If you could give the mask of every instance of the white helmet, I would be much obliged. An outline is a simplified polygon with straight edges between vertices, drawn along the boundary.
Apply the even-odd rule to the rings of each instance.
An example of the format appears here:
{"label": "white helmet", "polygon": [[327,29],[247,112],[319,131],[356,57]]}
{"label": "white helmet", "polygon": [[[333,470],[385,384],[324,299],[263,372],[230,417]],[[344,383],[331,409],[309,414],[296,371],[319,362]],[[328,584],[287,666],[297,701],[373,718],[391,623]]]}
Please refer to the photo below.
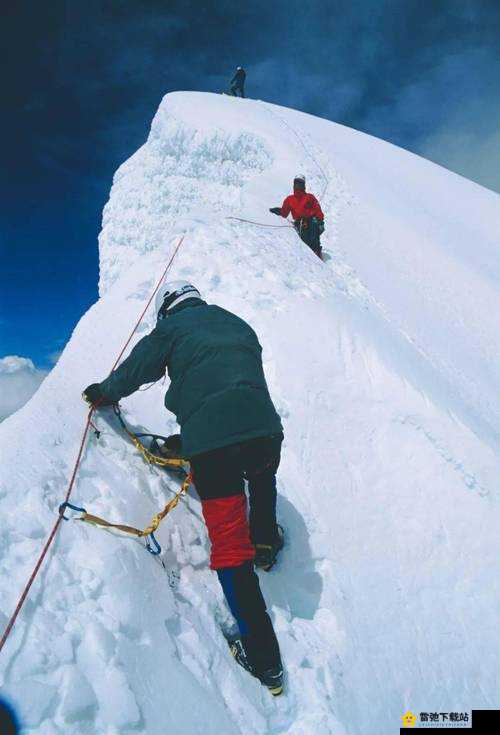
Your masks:
{"label": "white helmet", "polygon": [[236,70],[238,71],[242,70],[242,67],[240,66],[238,66]]}
{"label": "white helmet", "polygon": [[201,295],[195,286],[186,281],[179,280],[163,284],[158,290],[155,301],[155,308],[159,319],[165,318],[170,310],[181,302],[189,298],[196,298],[201,299]]}

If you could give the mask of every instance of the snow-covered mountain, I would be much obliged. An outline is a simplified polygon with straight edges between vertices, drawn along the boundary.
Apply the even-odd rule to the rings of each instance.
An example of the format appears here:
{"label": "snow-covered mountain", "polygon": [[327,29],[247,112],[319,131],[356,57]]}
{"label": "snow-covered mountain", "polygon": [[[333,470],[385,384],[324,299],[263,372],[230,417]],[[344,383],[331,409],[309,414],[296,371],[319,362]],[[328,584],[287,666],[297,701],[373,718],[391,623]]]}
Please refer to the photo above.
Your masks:
{"label": "snow-covered mountain", "polygon": [[[279,476],[279,515],[289,539],[278,566],[261,580],[281,644],[288,677],[286,695],[275,700],[232,662],[217,625],[224,612],[217,580],[207,567],[207,541],[198,501],[192,496],[166,519],[158,532],[168,573],[138,544],[77,523],[64,524],[0,659],[2,689],[18,705],[29,735],[115,735],[129,733],[356,735],[397,732],[404,711],[459,711],[499,707],[499,629],[500,267],[500,200],[498,195],[380,140],[308,115],[261,102],[197,93],[174,93],[163,98],[147,141],[116,173],[100,236],[100,299],[81,320],[58,363],[29,403],[0,426],[2,445],[0,627],[7,621],[52,525],[69,479],[86,414],[80,391],[89,383],[105,377],[182,233],[186,236],[169,276],[194,281],[206,298],[248,319],[261,338],[269,387],[285,425],[285,444]],[[144,463],[106,410],[96,416],[101,438],[91,435],[72,500],[105,517],[143,527],[177,487],[174,480]],[[309,189],[321,199],[327,226],[322,242],[330,258],[323,264],[298,239],[294,231],[267,211],[281,203],[298,171],[307,175]],[[121,402],[129,424],[165,434],[175,430],[174,418],[164,410],[162,384]],[[152,310],[135,339],[154,325]]]}

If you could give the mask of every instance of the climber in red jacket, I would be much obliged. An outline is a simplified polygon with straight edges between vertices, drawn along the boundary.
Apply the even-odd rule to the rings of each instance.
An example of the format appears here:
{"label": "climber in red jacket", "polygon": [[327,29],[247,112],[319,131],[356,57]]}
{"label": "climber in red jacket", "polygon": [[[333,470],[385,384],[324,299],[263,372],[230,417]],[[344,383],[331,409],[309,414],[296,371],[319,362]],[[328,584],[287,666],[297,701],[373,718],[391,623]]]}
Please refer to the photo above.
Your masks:
{"label": "climber in red jacket", "polygon": [[305,176],[301,175],[297,175],[293,181],[294,194],[286,197],[283,203],[282,207],[274,207],[269,210],[272,213],[286,218],[291,212],[294,222],[294,226],[302,240],[305,243],[321,258],[321,252],[320,237],[324,230],[324,216],[319,203],[314,195],[305,191]]}

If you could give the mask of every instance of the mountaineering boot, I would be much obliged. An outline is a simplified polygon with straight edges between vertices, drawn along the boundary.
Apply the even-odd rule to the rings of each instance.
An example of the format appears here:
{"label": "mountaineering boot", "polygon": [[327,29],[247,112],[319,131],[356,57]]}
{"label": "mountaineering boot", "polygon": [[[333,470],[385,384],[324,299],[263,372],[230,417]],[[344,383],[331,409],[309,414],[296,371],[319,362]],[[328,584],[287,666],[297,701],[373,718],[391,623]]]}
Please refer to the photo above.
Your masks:
{"label": "mountaineering boot", "polygon": [[281,664],[270,668],[260,672],[255,671],[248,660],[241,637],[235,637],[228,641],[231,653],[238,664],[249,673],[260,681],[263,686],[267,687],[270,692],[273,696],[279,696],[283,691],[283,669]]}
{"label": "mountaineering boot", "polygon": [[255,544],[255,551],[254,566],[265,571],[269,571],[275,563],[279,552],[284,547],[284,532],[282,527],[277,523],[277,534],[273,543],[269,545],[263,544]]}

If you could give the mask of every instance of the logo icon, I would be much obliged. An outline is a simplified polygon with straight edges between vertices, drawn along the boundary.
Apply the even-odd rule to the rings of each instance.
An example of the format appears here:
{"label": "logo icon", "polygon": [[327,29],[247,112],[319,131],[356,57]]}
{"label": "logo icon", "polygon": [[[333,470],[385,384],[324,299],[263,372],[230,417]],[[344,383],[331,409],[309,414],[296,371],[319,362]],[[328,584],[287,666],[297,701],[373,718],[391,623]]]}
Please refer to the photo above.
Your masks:
{"label": "logo icon", "polygon": [[404,727],[414,727],[417,718],[412,712],[408,711],[402,716],[403,726]]}

